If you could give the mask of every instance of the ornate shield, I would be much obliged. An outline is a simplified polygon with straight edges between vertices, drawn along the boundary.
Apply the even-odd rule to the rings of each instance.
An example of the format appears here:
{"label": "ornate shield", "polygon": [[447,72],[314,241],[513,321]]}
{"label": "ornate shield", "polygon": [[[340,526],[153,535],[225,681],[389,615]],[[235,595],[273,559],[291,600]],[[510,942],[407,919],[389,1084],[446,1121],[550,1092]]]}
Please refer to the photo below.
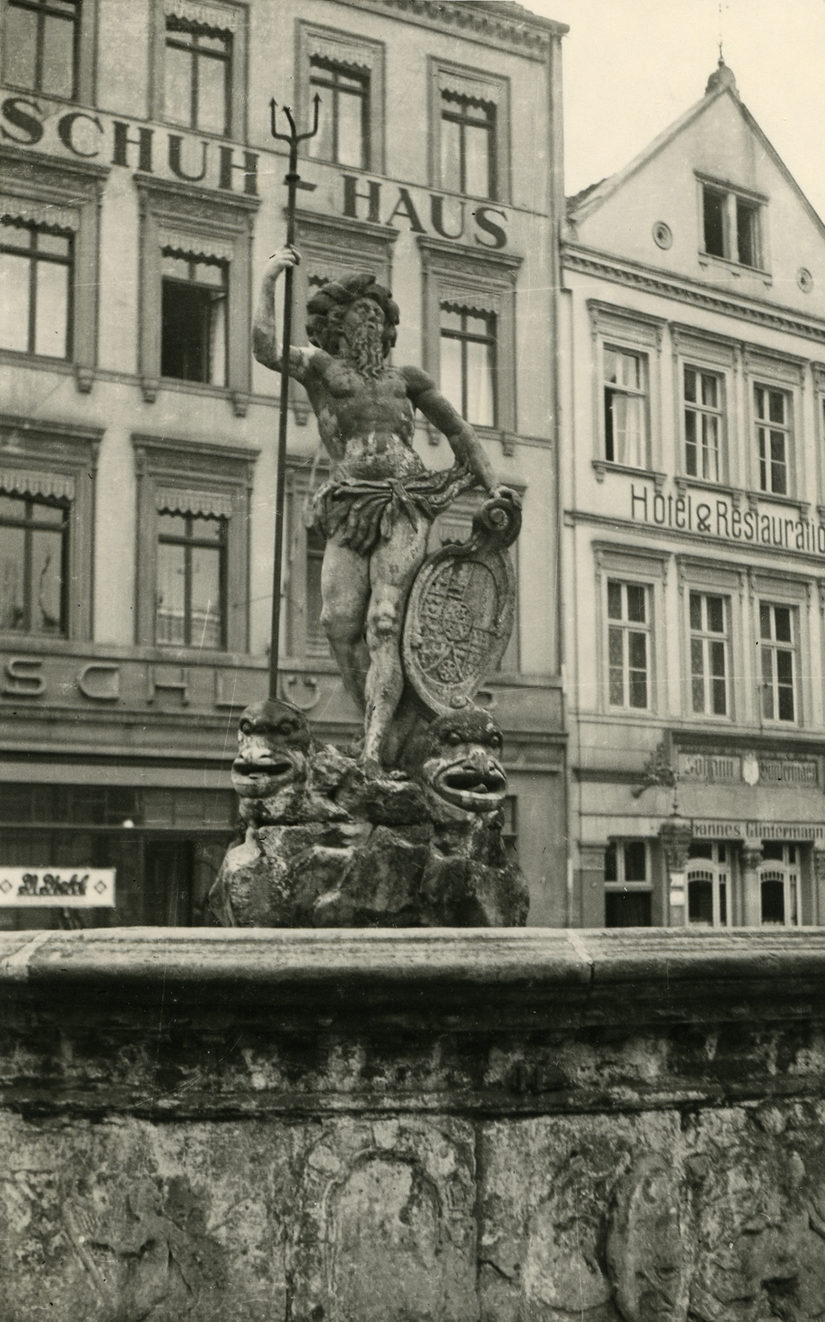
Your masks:
{"label": "ornate shield", "polygon": [[472,536],[464,544],[448,545],[428,556],[416,577],[408,600],[403,639],[403,657],[406,676],[419,698],[436,714],[443,715],[469,704],[483,681],[497,667],[509,641],[514,621],[515,575],[506,548],[518,534],[521,513],[514,501],[488,500],[474,520]]}

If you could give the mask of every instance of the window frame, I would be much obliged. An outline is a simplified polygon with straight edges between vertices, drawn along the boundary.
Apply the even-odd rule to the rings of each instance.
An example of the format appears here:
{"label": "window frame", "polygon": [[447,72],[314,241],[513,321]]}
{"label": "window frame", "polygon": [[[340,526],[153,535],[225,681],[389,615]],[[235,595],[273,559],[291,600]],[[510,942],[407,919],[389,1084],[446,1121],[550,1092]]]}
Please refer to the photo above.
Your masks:
{"label": "window frame", "polygon": [[[16,83],[8,76],[6,59],[3,62],[3,81],[8,88],[46,96],[54,100],[69,103],[91,105],[95,104],[96,80],[96,53],[98,22],[98,0],[82,0],[79,11],[79,23],[75,24],[73,62],[73,93],[69,96],[62,96],[45,89]],[[0,0],[0,22],[5,33],[5,18],[11,0]],[[3,44],[4,50],[8,47],[4,40]]]}
{"label": "window frame", "polygon": [[[233,0],[153,0],[152,66],[150,84],[150,118],[211,138],[230,138],[242,143],[247,141],[247,88],[249,51],[247,5]],[[225,133],[216,133],[212,130],[188,127],[168,118],[165,113],[164,101],[167,17],[172,17],[196,30],[200,28],[226,33],[232,38],[228,100],[228,121]]]}
{"label": "window frame", "polygon": [[[721,262],[739,271],[752,271],[764,278],[769,272],[767,221],[767,197],[760,193],[697,173],[700,264]],[[707,248],[706,209],[706,196],[720,199],[721,241],[722,253]],[[742,260],[739,235],[739,219],[740,207],[747,211],[753,222],[751,238],[755,251],[755,262]]]}
{"label": "window frame", "polygon": [[70,232],[73,236],[70,287],[69,353],[64,359],[10,349],[0,349],[0,357],[18,361],[25,358],[57,370],[73,370],[78,390],[85,394],[91,391],[96,371],[98,350],[100,213],[103,188],[110,169],[92,164],[43,159],[38,161],[37,172],[32,171],[30,155],[4,143],[0,148],[0,169],[3,179],[0,195],[0,213],[14,220],[23,221],[41,229],[55,228]]}
{"label": "window frame", "polygon": [[[498,350],[498,319],[496,313],[442,300],[439,304],[439,375],[443,375],[443,340],[453,340],[459,347],[460,402],[454,399],[451,392],[442,382],[441,389],[451,399],[460,414],[474,427],[496,428],[498,420],[497,372]],[[488,379],[491,415],[490,420],[485,422],[472,416],[470,401],[472,378],[468,355],[471,344],[486,347],[486,362],[485,371],[489,373]],[[458,329],[445,329],[443,315],[446,311],[459,316],[461,325]],[[484,321],[485,333],[473,332],[467,324],[470,319]]]}
{"label": "window frame", "polygon": [[[27,311],[26,348],[17,350],[9,346],[4,346],[8,352],[17,352],[30,357],[47,358],[57,362],[71,362],[73,349],[72,336],[73,329],[74,237],[72,230],[63,230],[56,226],[46,227],[27,222],[12,221],[12,228],[28,234],[31,241],[27,244],[14,244],[8,236],[0,239],[0,252],[23,258],[27,263],[28,307]],[[57,355],[37,351],[38,329],[38,318],[37,307],[41,264],[62,266],[67,269],[65,313],[65,353]],[[59,256],[40,249],[37,236],[48,233],[65,238],[67,245],[67,254]]]}
{"label": "window frame", "polygon": [[[656,639],[661,620],[666,618],[664,607],[664,590],[667,578],[668,554],[611,543],[593,542],[595,569],[596,598],[599,604],[596,621],[596,651],[594,681],[598,713],[625,722],[629,719],[647,721],[654,717],[665,701],[667,688],[665,671],[657,654]],[[648,674],[649,704],[644,708],[612,706],[609,701],[609,660],[608,581],[618,580],[647,588],[649,610],[648,633],[650,641],[648,652]]]}
{"label": "window frame", "polygon": [[[161,389],[187,391],[228,397],[236,416],[246,416],[251,390],[251,277],[250,254],[254,215],[260,199],[238,195],[218,198],[204,190],[138,175],[134,177],[139,196],[141,219],[140,255],[142,275],[140,293],[138,347],[140,383],[145,402],[153,403]],[[226,307],[226,382],[222,386],[161,376],[162,259],[167,254],[228,264]]]}
{"label": "window frame", "polygon": [[66,632],[60,635],[37,634],[13,630],[0,633],[10,646],[14,640],[85,641],[92,637],[94,584],[93,563],[96,473],[99,448],[104,429],[70,424],[60,421],[36,421],[11,415],[0,415],[0,489],[9,494],[60,497],[68,502],[68,552],[66,562]]}
{"label": "window frame", "polygon": [[[423,361],[425,370],[440,386],[441,308],[447,302],[496,317],[497,333],[494,378],[494,392],[497,408],[495,426],[473,425],[480,436],[496,437],[501,440],[505,455],[512,452],[513,437],[517,430],[517,399],[515,302],[517,281],[523,257],[506,254],[484,254],[444,241],[418,235],[417,241],[421,255],[423,283]],[[437,434],[430,431],[431,439],[438,440]],[[450,400],[457,409],[460,403]]]}
{"label": "window frame", "polygon": [[[730,928],[733,924],[733,851],[729,842],[702,842],[709,843],[711,850],[711,858],[691,854],[688,858],[685,870],[685,923],[687,927]],[[712,919],[710,923],[690,919],[690,894],[691,882],[696,880],[709,881],[712,889]],[[722,920],[720,891],[723,884],[725,888],[725,916]],[[727,851],[727,858],[718,857],[721,850]],[[708,875],[699,877],[700,872]]]}
{"label": "window frame", "polygon": [[[429,181],[432,188],[445,192],[481,198],[486,201],[509,204],[512,196],[512,172],[510,147],[511,125],[511,96],[510,79],[502,75],[494,75],[485,70],[463,65],[431,55],[428,62],[429,106]],[[489,169],[491,188],[487,194],[469,194],[453,187],[443,178],[442,159],[442,107],[445,93],[466,101],[479,101],[494,106],[494,124],[490,139],[492,151]]]}
{"label": "window frame", "polygon": [[[699,328],[677,323],[671,326],[671,336],[674,380],[679,384],[674,393],[674,425],[679,447],[676,468],[676,482],[682,492],[687,486],[719,488],[728,487],[737,480],[741,461],[736,443],[738,432],[737,364],[742,350],[734,341],[705,333]],[[719,475],[716,479],[688,473],[686,414],[689,405],[686,399],[685,374],[689,369],[715,376],[720,380],[721,401],[718,413],[720,420]]]}
{"label": "window frame", "polygon": [[[783,859],[763,859],[758,865],[756,871],[759,894],[759,903],[760,927],[780,927],[789,928],[802,926],[802,877],[800,851],[800,844],[792,842],[781,842]],[[763,915],[763,886],[766,881],[773,882],[781,882],[783,887],[783,904],[784,918],[782,923],[765,922]],[[787,856],[790,850],[794,850],[796,855],[793,861]]]}
{"label": "window frame", "polygon": [[[654,711],[652,678],[653,674],[653,621],[652,596],[649,584],[622,576],[608,575],[605,584],[605,628],[607,643],[605,666],[607,682],[607,708],[614,712],[620,711],[632,713]],[[645,641],[644,685],[647,701],[643,704],[636,704],[631,701],[633,684],[632,674],[640,668],[631,665],[630,642],[631,635],[641,635]],[[617,630],[621,638],[622,650],[621,665],[622,701],[617,703],[611,700],[611,672],[616,668],[610,658],[610,638]],[[645,616],[643,621],[634,621],[627,612],[628,592],[629,588],[638,589],[643,593]],[[619,587],[622,604],[622,614],[618,617],[610,615],[610,587]]]}
{"label": "window frame", "polygon": [[[677,554],[676,559],[680,597],[680,657],[684,659],[681,669],[681,709],[683,718],[700,724],[729,725],[742,716],[742,709],[746,704],[731,681],[734,674],[745,674],[746,664],[742,605],[745,588],[745,578],[743,569],[730,569],[705,559],[687,554]],[[691,645],[693,633],[690,617],[690,599],[692,594],[723,598],[726,618],[727,710],[725,715],[693,711]]]}
{"label": "window frame", "polygon": [[156,603],[158,587],[158,513],[206,514],[226,518],[225,583],[226,616],[223,629],[225,646],[207,650],[211,653],[247,653],[249,648],[249,510],[255,461],[259,451],[250,447],[204,444],[186,439],[174,439],[134,433],[131,438],[134,451],[137,480],[137,532],[136,561],[141,571],[135,575],[135,644],[153,649],[165,659],[175,650],[184,654],[205,651],[196,644],[161,644],[156,641]]}
{"label": "window frame", "polygon": [[[644,926],[653,926],[653,908],[654,888],[652,872],[651,842],[645,838],[626,836],[611,836],[604,848],[603,859],[604,927],[614,929],[625,925],[621,924],[607,924],[607,895],[643,894],[649,896],[650,906],[650,922]],[[627,865],[626,848],[633,845],[641,845],[643,849],[645,872],[645,879],[628,879],[626,875]],[[607,880],[607,859],[612,850],[616,860],[616,880]]]}
{"label": "window frame", "polygon": [[[758,682],[760,699],[759,706],[760,719],[766,723],[786,728],[800,725],[800,630],[799,611],[795,604],[769,599],[760,595],[756,604],[756,616],[759,644],[760,665]],[[779,653],[790,656],[791,672],[791,683],[790,687],[794,710],[792,718],[784,718],[779,715],[781,686],[776,661]],[[787,611],[791,637],[788,641],[776,637],[776,623],[775,614],[777,610]],[[766,637],[762,631],[763,610],[771,613],[771,637]],[[764,678],[765,668],[763,659],[767,653],[773,658],[770,682]],[[772,713],[768,714],[765,710],[766,692],[770,689]]]}
{"label": "window frame", "polygon": [[[296,68],[295,95],[298,123],[312,123],[314,93],[311,86],[311,64],[313,59],[320,59],[343,70],[354,71],[369,80],[364,112],[364,164],[360,166],[339,166],[345,169],[361,169],[374,174],[385,174],[385,86],[386,48],[384,43],[312,22],[298,20],[296,36]],[[335,160],[310,155],[311,148],[305,143],[298,149],[303,156],[320,164],[339,165]]]}
{"label": "window frame", "polygon": [[[656,472],[657,466],[662,464],[661,387],[660,377],[663,336],[666,323],[664,319],[633,311],[595,299],[587,299],[587,306],[591,332],[591,370],[594,426],[592,430],[594,445],[592,464],[598,481],[602,482],[606,471],[633,472],[662,480],[665,474]],[[607,446],[605,412],[605,353],[609,349],[646,358],[645,464],[640,467],[607,459]]]}
{"label": "window frame", "polygon": [[[188,254],[185,259],[190,270],[188,280],[166,274],[163,268],[164,260],[170,250],[162,249],[161,261],[161,379],[187,382],[224,388],[227,380],[227,362],[228,340],[226,330],[229,283],[228,263],[220,261],[206,261]],[[204,377],[176,376],[163,372],[166,325],[164,315],[167,290],[172,284],[186,289],[193,300],[200,293],[198,312],[201,320],[211,311],[211,305],[217,302],[224,302],[223,356],[220,366],[221,381],[211,381],[212,341],[211,316],[200,352],[206,363]],[[221,284],[212,284],[197,280],[197,273],[191,269],[201,265],[215,266],[221,273]]]}
{"label": "window frame", "polygon": [[285,627],[280,641],[281,660],[293,661],[319,671],[335,670],[335,664],[322,628],[315,639],[310,636],[305,608],[307,601],[307,567],[309,556],[309,529],[307,519],[311,493],[329,476],[329,461],[318,451],[314,462],[310,462],[298,455],[288,455],[285,478],[287,547],[284,559],[281,589]]}
{"label": "window frame", "polygon": [[[691,697],[690,710],[694,717],[731,720],[731,645],[732,611],[730,594],[691,586],[688,590],[688,620],[690,684]],[[723,658],[724,710],[719,712],[714,709],[713,687],[720,677],[712,670],[710,651],[714,644],[721,645]],[[707,604],[710,599],[720,600],[722,606],[723,626],[721,633],[712,630],[707,622],[708,614]],[[701,680],[703,689],[703,702],[700,708],[696,708],[693,695],[693,684],[697,678]],[[693,625],[692,610],[694,597],[700,602],[702,621],[698,629]],[[697,641],[700,645],[702,657],[700,673],[694,669],[693,659],[694,645]]]}
{"label": "window frame", "polygon": [[[800,506],[805,503],[799,493],[804,493],[808,486],[807,460],[804,429],[803,393],[806,369],[805,360],[784,355],[775,355],[756,347],[746,346],[744,357],[744,371],[746,387],[747,429],[748,441],[747,486],[757,499]],[[788,489],[785,493],[763,489],[761,482],[756,391],[760,388],[783,393],[788,399],[790,407],[790,420],[782,423],[787,439],[787,458]]]}
{"label": "window frame", "polygon": [[[183,618],[184,640],[158,640],[159,593],[156,593],[155,646],[181,647],[204,646],[202,642],[194,638],[193,626],[194,606],[192,598],[193,556],[198,549],[214,550],[218,552],[219,642],[212,650],[226,651],[227,615],[226,564],[227,560],[228,518],[221,516],[205,515],[199,512],[188,511],[184,512],[174,511],[185,520],[184,532],[177,535],[158,526],[156,544],[156,552],[159,566],[162,555],[162,547],[169,546],[182,548],[184,569]],[[203,537],[198,537],[195,521],[208,517],[219,524],[219,537],[211,541]],[[172,512],[159,509],[155,512],[162,519],[163,515]]]}

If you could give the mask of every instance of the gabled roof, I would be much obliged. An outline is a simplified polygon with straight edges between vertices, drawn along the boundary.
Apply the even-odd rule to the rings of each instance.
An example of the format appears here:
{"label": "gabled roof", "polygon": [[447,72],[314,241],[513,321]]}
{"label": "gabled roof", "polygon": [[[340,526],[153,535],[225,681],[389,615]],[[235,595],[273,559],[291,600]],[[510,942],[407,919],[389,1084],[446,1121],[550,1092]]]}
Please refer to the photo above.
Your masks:
{"label": "gabled roof", "polygon": [[623,169],[567,199],[567,215],[571,221],[579,222],[594,212],[615,193],[634,175],[643,168],[713,104],[724,96],[730,99],[761,146],[797,196],[810,217],[825,238],[825,224],[777,152],[739,96],[733,74],[720,58],[719,68],[709,79],[705,95],[662,132],[638,155],[629,162]]}

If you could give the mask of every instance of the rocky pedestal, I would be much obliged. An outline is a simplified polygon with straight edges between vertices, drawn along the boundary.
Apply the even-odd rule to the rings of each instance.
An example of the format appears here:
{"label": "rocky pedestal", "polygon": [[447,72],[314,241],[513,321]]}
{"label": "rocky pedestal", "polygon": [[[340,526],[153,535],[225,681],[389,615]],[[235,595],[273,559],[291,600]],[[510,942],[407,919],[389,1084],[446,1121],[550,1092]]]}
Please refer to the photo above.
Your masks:
{"label": "rocky pedestal", "polygon": [[734,1322],[779,1318],[819,1322],[825,1305],[825,932],[570,932],[465,930],[457,931],[103,931],[2,935],[0,949],[3,1040],[0,1317],[18,1322],[226,1322]]}

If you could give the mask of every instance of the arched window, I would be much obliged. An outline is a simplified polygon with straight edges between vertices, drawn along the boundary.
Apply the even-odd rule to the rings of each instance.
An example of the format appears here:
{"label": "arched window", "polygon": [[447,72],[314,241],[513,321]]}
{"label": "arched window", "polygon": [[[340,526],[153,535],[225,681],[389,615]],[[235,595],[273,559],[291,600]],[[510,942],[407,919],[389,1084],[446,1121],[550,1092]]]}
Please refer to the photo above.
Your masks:
{"label": "arched window", "polygon": [[763,846],[763,862],[758,869],[760,889],[761,925],[794,926],[799,925],[798,864],[798,850],[797,845],[767,842]]}
{"label": "arched window", "polygon": [[725,844],[712,842],[694,842],[691,846],[686,876],[688,924],[716,927],[728,926],[730,922],[728,848]]}

